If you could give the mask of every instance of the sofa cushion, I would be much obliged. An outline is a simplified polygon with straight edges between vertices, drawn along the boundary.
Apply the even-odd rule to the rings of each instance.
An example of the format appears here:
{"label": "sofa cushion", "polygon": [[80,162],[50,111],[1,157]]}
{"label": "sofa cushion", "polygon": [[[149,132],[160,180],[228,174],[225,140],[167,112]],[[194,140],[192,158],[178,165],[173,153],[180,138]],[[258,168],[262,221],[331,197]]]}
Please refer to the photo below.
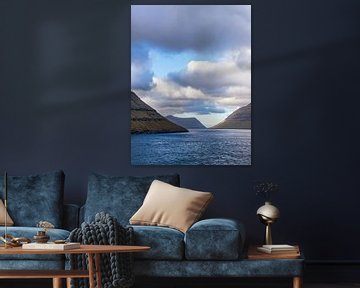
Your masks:
{"label": "sofa cushion", "polygon": [[201,192],[183,188],[175,187],[172,185],[156,180],[154,180],[150,187],[142,205],[138,211],[131,217],[130,222],[131,224],[140,225],[147,225],[171,227],[179,230],[185,233],[191,225],[199,219],[211,201],[213,197],[212,193],[208,192]]}
{"label": "sofa cushion", "polygon": [[134,241],[135,245],[148,246],[152,247],[148,252],[134,253],[136,259],[168,260],[182,260],[184,257],[184,234],[178,230],[170,228],[153,226],[132,226],[134,231]]}
{"label": "sofa cushion", "polygon": [[233,260],[238,259],[242,250],[245,238],[245,232],[243,225],[234,220],[228,219],[222,219],[210,219],[202,220],[194,224],[187,232],[185,236],[185,258],[189,260]]}
{"label": "sofa cushion", "polygon": [[[0,260],[41,260],[60,260],[64,259],[63,255],[30,255],[32,254],[27,255],[23,255],[17,254],[19,255],[0,255]],[[32,227],[7,227],[7,233],[15,237],[24,237],[32,240],[34,235],[39,231],[43,229],[40,228]],[[63,240],[67,239],[70,233],[69,231],[61,229],[50,229],[46,232],[50,237],[50,241],[59,240]],[[0,235],[5,235],[5,228],[0,226]]]}
{"label": "sofa cushion", "polygon": [[6,223],[8,226],[12,226],[14,223],[13,221],[7,212],[5,216],[5,206],[2,200],[0,198],[0,226],[4,226],[5,224],[5,217],[6,219]]}
{"label": "sofa cushion", "polygon": [[[53,172],[29,176],[8,176],[8,211],[16,226],[35,227],[39,221],[45,220],[54,224],[57,228],[62,227],[63,205],[64,177],[64,173],[60,171]],[[3,185],[0,185],[1,196],[3,194]],[[0,183],[3,183],[3,176],[0,176]]]}
{"label": "sofa cushion", "polygon": [[[63,255],[55,255],[63,258],[56,260],[47,260],[42,257],[47,255],[34,255],[39,257],[37,260],[28,260],[24,261],[14,260],[3,260],[5,261],[0,260],[0,270],[63,270],[65,265],[64,263],[64,259]],[[1,280],[2,283],[1,286],[6,285],[5,287],[19,287],[17,286],[8,284],[8,286]],[[30,286],[27,282],[22,283],[27,284],[22,287],[41,287],[39,286]]]}
{"label": "sofa cushion", "polygon": [[176,186],[179,186],[179,175],[176,174],[172,175],[148,176],[142,177],[127,176],[129,177],[115,176],[108,176],[96,174],[91,174],[89,177],[87,198],[84,207],[84,221],[89,222],[93,221],[96,213],[101,212],[106,212],[117,218],[118,222],[125,227],[129,222],[130,217],[139,209],[151,184],[154,179],[158,179]]}

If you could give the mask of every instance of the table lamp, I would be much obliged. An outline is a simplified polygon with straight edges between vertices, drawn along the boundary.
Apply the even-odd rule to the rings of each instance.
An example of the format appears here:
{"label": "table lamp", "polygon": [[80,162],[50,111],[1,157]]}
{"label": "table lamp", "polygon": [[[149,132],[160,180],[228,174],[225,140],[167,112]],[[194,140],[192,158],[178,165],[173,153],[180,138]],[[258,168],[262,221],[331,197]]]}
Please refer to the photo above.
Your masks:
{"label": "table lamp", "polygon": [[260,207],[257,211],[257,214],[261,222],[265,225],[266,225],[265,230],[265,239],[264,241],[266,245],[272,245],[271,225],[276,222],[280,215],[279,209],[271,204],[271,202],[267,201],[266,200],[265,205],[264,205]]}

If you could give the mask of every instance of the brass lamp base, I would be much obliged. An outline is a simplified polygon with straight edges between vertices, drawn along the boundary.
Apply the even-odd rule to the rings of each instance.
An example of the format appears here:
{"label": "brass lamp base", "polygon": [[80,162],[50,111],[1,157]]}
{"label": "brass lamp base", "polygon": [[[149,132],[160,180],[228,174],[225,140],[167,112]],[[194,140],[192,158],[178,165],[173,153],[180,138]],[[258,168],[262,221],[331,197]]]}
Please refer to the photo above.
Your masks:
{"label": "brass lamp base", "polygon": [[269,222],[267,225],[266,223],[265,230],[265,236],[264,243],[267,245],[272,245],[272,238],[271,229],[271,225]]}

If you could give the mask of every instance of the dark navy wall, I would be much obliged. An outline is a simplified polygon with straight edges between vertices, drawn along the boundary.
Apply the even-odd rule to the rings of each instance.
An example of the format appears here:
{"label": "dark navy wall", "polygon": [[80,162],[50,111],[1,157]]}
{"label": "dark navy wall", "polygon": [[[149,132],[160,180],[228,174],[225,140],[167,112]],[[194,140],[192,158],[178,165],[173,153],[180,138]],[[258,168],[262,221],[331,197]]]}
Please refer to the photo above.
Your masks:
{"label": "dark navy wall", "polygon": [[[248,230],[249,242],[259,243],[262,238],[263,227],[256,218],[256,210],[263,202],[253,194],[252,186],[254,181],[265,178],[280,184],[280,190],[273,200],[280,209],[282,217],[273,229],[274,241],[284,243],[301,243],[309,260],[360,260],[360,252],[356,249],[359,238],[357,210],[359,203],[359,143],[357,139],[360,97],[359,71],[360,35],[360,1],[302,0],[252,0],[252,43],[253,165],[249,167],[131,167],[130,162],[130,114],[129,109],[130,71],[130,1],[115,0],[99,1],[0,0],[0,170],[8,170],[10,175],[23,175],[62,168],[66,174],[66,201],[82,204],[86,198],[87,175],[93,171],[117,175],[147,175],[178,172],[182,178],[182,186],[214,192],[215,198],[206,216],[237,218],[244,222]],[[251,2],[198,0],[186,1],[144,1],[132,3],[182,4],[242,4]]]}

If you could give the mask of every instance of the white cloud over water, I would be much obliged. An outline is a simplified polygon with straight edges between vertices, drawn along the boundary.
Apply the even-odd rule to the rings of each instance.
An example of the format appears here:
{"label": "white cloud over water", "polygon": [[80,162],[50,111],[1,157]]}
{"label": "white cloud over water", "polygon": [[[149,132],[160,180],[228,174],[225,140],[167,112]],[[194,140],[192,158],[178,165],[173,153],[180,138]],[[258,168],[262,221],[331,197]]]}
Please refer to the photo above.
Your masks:
{"label": "white cloud over water", "polygon": [[224,61],[219,62],[209,61],[191,61],[183,71],[168,74],[171,79],[181,85],[194,87],[213,94],[226,88],[232,86],[249,86],[250,80],[250,70],[247,69],[243,70],[234,62]]}
{"label": "white cloud over water", "polygon": [[[165,116],[169,114],[184,115],[206,115],[206,125],[210,126],[215,124],[234,110],[251,102],[251,10],[249,5],[132,5],[131,36],[132,49],[131,72],[132,88],[138,94],[140,98]],[[156,59],[151,57],[156,54]]]}
{"label": "white cloud over water", "polygon": [[200,115],[205,115],[213,113],[224,113],[225,109],[217,105],[214,102],[212,97],[204,93],[200,90],[189,86],[182,86],[170,80],[157,78],[154,78],[154,85],[153,89],[146,91],[135,90],[136,93],[142,95],[141,99],[165,116],[169,115],[187,113],[196,113]]}

